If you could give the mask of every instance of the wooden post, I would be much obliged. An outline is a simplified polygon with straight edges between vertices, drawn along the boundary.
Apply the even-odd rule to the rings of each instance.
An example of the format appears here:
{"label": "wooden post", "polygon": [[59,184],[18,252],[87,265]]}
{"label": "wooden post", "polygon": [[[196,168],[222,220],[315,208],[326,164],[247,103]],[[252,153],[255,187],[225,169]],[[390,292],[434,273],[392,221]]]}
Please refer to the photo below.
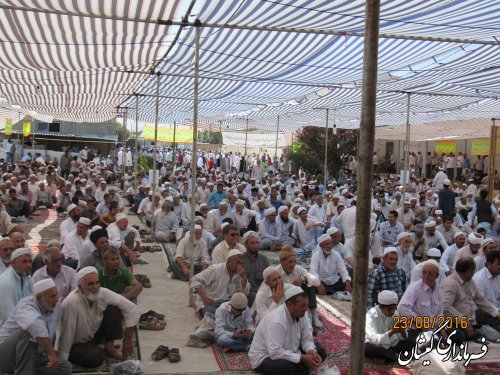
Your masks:
{"label": "wooden post", "polygon": [[494,190],[494,183],[496,175],[495,170],[496,151],[497,145],[497,133],[496,122],[495,124],[496,119],[492,117],[492,123],[490,137],[490,144],[488,178],[488,191],[491,201],[495,195],[493,194]]}
{"label": "wooden post", "polygon": [[[137,174],[138,168],[138,160],[139,156],[138,147],[138,131],[139,111],[139,98],[138,94],[135,94],[135,100],[136,98],[135,105],[135,120],[136,124],[135,133],[136,131],[135,138],[135,147],[133,155],[134,159],[134,176],[138,175]],[[135,182],[134,185],[135,187]]]}
{"label": "wooden post", "polygon": [[410,98],[411,94],[407,92],[407,106],[406,129],[405,151],[404,158],[404,169],[403,176],[401,176],[402,185],[403,189],[402,196],[403,202],[405,198],[406,185],[409,181],[406,177],[408,171],[409,176],[409,161],[410,139]]}
{"label": "wooden post", "polygon": [[365,361],[364,352],[365,336],[367,275],[368,267],[368,254],[370,246],[370,210],[364,209],[371,206],[373,170],[372,160],[374,148],[376,104],[379,29],[380,7],[380,0],[367,0],[365,10],[365,26],[363,80],[361,112],[360,136],[358,156],[359,160],[358,169],[358,190],[356,206],[361,208],[356,211],[355,244],[355,256],[357,260],[357,264],[354,270],[353,280],[350,357],[350,375],[362,375]]}
{"label": "wooden post", "polygon": [[327,183],[328,173],[327,159],[328,151],[328,128],[329,114],[329,110],[330,109],[326,108],[325,130],[325,140],[324,161],[324,173],[323,182],[326,190],[327,186],[328,182]]}
{"label": "wooden post", "polygon": [[[172,160],[173,164],[176,163],[176,154],[177,150],[176,143],[176,121],[174,121],[174,126],[173,143],[173,155]],[[175,165],[173,165],[173,170],[175,170]]]}

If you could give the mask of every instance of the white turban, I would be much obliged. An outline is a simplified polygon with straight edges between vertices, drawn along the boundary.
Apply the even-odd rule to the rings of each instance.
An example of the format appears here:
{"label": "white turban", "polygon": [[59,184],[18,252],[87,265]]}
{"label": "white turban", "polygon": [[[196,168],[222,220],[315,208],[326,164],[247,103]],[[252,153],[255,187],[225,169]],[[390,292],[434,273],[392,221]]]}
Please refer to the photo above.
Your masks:
{"label": "white turban", "polygon": [[267,208],[264,212],[264,215],[267,216],[271,215],[276,214],[276,211],[274,207],[269,207],[271,208]]}
{"label": "white turban", "polygon": [[280,206],[278,209],[278,214],[282,213],[283,211],[288,210],[288,207],[286,206]]}
{"label": "white turban", "polygon": [[397,239],[398,242],[402,239],[406,237],[410,237],[412,235],[408,232],[400,232],[402,233],[398,234]]}
{"label": "white turban", "polygon": [[248,231],[246,232],[245,232],[242,238],[242,243],[245,243],[248,238],[252,236],[258,237],[258,233],[257,233],[253,231]]}
{"label": "white turban", "polygon": [[92,266],[88,266],[79,270],[77,274],[77,282],[78,282],[86,276],[90,274],[98,274],[98,272],[96,268]]}
{"label": "white turban", "polygon": [[268,266],[263,272],[263,277],[265,281],[273,272],[277,271],[277,268],[273,266]]}
{"label": "white turban", "polygon": [[470,233],[468,236],[468,242],[471,244],[478,245],[479,243],[480,245],[483,240],[482,236],[476,233]]}
{"label": "white turban", "polygon": [[398,296],[396,292],[389,290],[382,290],[378,295],[378,303],[384,305],[396,305],[398,302]]}
{"label": "white turban", "polygon": [[33,258],[33,254],[32,251],[28,248],[17,248],[11,255],[11,261],[13,261],[18,257],[25,255],[31,255]]}
{"label": "white turban", "polygon": [[37,282],[33,285],[33,291],[35,295],[39,294],[43,292],[56,286],[52,278],[47,278],[49,279],[44,279]]}
{"label": "white turban", "polygon": [[89,218],[83,217],[81,217],[78,222],[87,226],[89,226],[91,222]]}
{"label": "white turban", "polygon": [[337,234],[335,233],[339,232],[339,229],[335,227],[330,227],[326,232],[327,234],[331,236],[332,235]]}
{"label": "white turban", "polygon": [[393,252],[397,253],[397,251],[396,247],[386,247],[383,251],[383,255],[385,256],[387,254],[391,252]]}
{"label": "white turban", "polygon": [[119,222],[120,220],[127,219],[127,215],[124,213],[120,213],[116,215],[116,222]]}
{"label": "white turban", "polygon": [[432,220],[427,222],[424,225],[425,228],[428,228],[436,226],[436,222]]}
{"label": "white turban", "polygon": [[303,207],[301,207],[297,210],[297,214],[301,214],[303,212],[307,210]]}
{"label": "white turban", "polygon": [[320,236],[317,241],[320,246],[323,242],[330,240],[331,240],[330,235],[328,234],[324,234]]}

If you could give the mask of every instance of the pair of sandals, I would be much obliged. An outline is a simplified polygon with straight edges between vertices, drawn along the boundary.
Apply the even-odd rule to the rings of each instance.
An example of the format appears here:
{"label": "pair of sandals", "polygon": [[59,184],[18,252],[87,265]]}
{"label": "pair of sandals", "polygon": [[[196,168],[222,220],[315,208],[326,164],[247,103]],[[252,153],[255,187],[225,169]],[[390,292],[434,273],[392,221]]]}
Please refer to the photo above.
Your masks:
{"label": "pair of sandals", "polygon": [[139,322],[139,329],[146,330],[162,330],[166,327],[167,323],[163,320],[161,320],[154,316],[149,316],[146,320],[142,321]]}
{"label": "pair of sandals", "polygon": [[136,280],[145,288],[151,288],[151,282],[147,275],[137,274],[135,275],[134,275]]}
{"label": "pair of sandals", "polygon": [[159,245],[154,245],[152,246],[141,246],[140,251],[141,253],[148,252],[154,253],[155,252],[161,252],[162,250],[161,246]]}
{"label": "pair of sandals", "polygon": [[167,357],[170,362],[172,363],[179,362],[181,359],[180,353],[178,348],[169,348],[166,346],[161,345],[157,347],[157,349],[151,354],[151,358],[156,361],[160,360],[166,357]]}

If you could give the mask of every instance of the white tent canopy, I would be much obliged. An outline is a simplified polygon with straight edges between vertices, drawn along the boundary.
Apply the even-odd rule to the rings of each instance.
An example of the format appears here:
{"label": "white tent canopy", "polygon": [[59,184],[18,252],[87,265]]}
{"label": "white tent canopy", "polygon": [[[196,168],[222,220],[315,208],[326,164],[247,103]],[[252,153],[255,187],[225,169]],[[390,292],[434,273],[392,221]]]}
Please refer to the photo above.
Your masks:
{"label": "white tent canopy", "polygon": [[[254,129],[275,130],[279,114],[281,131],[292,131],[307,125],[324,126],[324,108],[331,108],[331,122],[342,128],[358,128],[360,116],[364,11],[365,2],[361,0],[316,0],[263,0],[143,1],[83,2],[68,0],[46,0],[36,1],[4,0],[0,6],[0,94],[4,99],[3,107],[21,106],[13,112],[31,113],[35,118],[50,117],[73,121],[103,121],[115,116],[117,106],[129,107],[129,117],[135,118],[135,94],[139,94],[139,120],[150,123],[155,121],[155,72],[161,72],[159,116],[161,123],[177,122],[189,125],[193,113],[194,28],[192,22],[199,18],[201,24],[199,116],[202,128],[223,123],[225,129],[244,129],[248,117]],[[418,124],[499,116],[500,54],[499,37],[500,1],[389,0],[382,2],[379,51],[379,79],[377,105],[377,125],[399,125],[405,123],[407,92],[411,92],[411,124]],[[182,17],[186,22],[179,26]]]}

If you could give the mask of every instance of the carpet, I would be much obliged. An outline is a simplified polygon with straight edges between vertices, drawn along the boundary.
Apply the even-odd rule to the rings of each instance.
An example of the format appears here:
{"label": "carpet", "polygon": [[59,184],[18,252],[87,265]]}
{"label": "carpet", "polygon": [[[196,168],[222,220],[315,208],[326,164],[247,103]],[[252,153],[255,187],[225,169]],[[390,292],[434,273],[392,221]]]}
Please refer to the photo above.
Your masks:
{"label": "carpet", "polygon": [[[262,250],[258,252],[267,257],[271,266],[279,266],[280,264],[279,255],[279,251],[266,251]],[[304,252],[303,254],[299,255],[297,255],[297,265],[298,265],[308,270],[309,270],[311,255],[312,257],[312,252]]]}
{"label": "carpet", "polygon": [[51,239],[60,239],[60,224],[66,218],[58,217],[57,212],[53,209],[41,209],[35,212],[39,215],[37,216],[33,216],[33,219],[28,219],[24,225],[25,227],[26,241],[29,247],[36,253],[38,253],[39,249],[45,245]]}

